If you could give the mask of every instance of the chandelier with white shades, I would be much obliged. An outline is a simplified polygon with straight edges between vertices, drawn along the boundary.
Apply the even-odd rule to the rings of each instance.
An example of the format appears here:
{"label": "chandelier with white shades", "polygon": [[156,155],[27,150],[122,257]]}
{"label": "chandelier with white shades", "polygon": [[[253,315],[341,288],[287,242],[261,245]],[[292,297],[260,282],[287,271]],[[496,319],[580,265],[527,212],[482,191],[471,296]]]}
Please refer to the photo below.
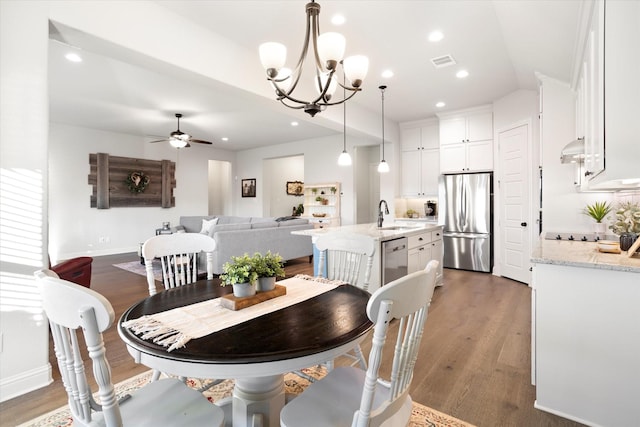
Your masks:
{"label": "chandelier with white shades", "polygon": [[[367,74],[369,62],[367,57],[360,55],[351,56],[343,59],[346,43],[344,36],[334,32],[320,33],[319,23],[320,5],[313,0],[306,4],[306,33],[302,51],[294,70],[285,67],[287,48],[283,44],[275,42],[266,42],[259,46],[260,60],[276,93],[276,99],[289,108],[302,109],[313,117],[328,106],[341,104],[354,96],[361,88],[362,83]],[[303,67],[309,48],[309,43],[312,44],[316,72],[313,80],[318,96],[311,100],[301,100],[293,96],[303,71]],[[333,94],[339,85],[351,93],[340,100],[333,100]],[[349,82],[351,87],[341,83],[335,74],[339,64],[341,64],[344,75]]]}

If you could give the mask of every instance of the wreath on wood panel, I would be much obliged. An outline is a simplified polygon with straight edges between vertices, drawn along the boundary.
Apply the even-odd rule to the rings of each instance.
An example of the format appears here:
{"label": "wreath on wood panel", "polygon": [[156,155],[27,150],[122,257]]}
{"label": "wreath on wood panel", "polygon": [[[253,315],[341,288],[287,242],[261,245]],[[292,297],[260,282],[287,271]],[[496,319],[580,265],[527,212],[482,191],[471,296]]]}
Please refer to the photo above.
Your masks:
{"label": "wreath on wood panel", "polygon": [[131,193],[140,193],[144,192],[150,182],[150,178],[145,174],[141,171],[136,171],[128,174],[125,182],[128,188]]}

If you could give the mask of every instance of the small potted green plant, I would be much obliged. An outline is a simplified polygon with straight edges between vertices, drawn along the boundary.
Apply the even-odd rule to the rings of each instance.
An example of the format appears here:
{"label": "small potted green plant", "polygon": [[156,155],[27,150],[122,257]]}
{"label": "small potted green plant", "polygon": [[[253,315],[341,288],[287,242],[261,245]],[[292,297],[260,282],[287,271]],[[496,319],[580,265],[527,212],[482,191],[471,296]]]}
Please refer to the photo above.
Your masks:
{"label": "small potted green plant", "polygon": [[278,253],[272,254],[269,250],[266,254],[256,253],[253,258],[254,268],[258,276],[257,291],[259,292],[268,291],[274,289],[277,276],[278,277],[285,277],[285,272],[283,266],[283,259]]}
{"label": "small potted green plant", "polygon": [[408,209],[406,212],[407,219],[408,218],[417,218],[418,216],[418,212],[412,209]]}
{"label": "small potted green plant", "polygon": [[323,199],[321,196],[317,196],[315,199],[315,201],[321,203]]}
{"label": "small potted green plant", "polygon": [[330,190],[332,194],[335,194],[337,190],[337,188],[336,187],[331,187]]}
{"label": "small potted green plant", "polygon": [[223,266],[223,274],[220,274],[221,286],[233,285],[233,292],[236,297],[245,297],[255,295],[256,291],[256,285],[258,278],[258,274],[255,269],[255,265],[252,257],[246,253],[242,256],[232,256],[230,262],[226,262]]}
{"label": "small potted green plant", "polygon": [[590,205],[587,205],[584,211],[585,214],[596,220],[595,231],[598,234],[604,234],[606,230],[606,224],[601,222],[612,209],[611,205],[607,202],[597,202],[597,201]]}
{"label": "small potted green plant", "polygon": [[311,190],[314,195],[317,194],[318,189],[316,188],[312,188]]}

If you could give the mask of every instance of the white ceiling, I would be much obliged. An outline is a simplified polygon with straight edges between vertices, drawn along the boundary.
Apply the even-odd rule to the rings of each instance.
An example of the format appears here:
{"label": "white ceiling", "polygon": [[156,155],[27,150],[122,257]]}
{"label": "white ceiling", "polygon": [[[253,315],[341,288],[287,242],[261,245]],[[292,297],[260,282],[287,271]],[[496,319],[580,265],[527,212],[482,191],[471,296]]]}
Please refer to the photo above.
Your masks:
{"label": "white ceiling", "polygon": [[[582,0],[549,0],[343,1],[319,0],[322,9],[320,17],[321,31],[340,31],[347,38],[347,55],[359,53],[369,56],[370,67],[363,91],[350,101],[372,115],[380,115],[380,84],[386,84],[385,117],[398,123],[431,117],[440,112],[490,103],[518,89],[537,90],[534,71],[567,82],[571,79]],[[214,142],[214,147],[237,150],[341,133],[343,123],[317,116],[312,120],[301,111],[287,109],[272,98],[257,95],[268,85],[264,71],[260,67],[247,74],[256,77],[246,82],[246,91],[202,77],[173,66],[137,57],[131,53],[58,26],[52,29],[52,37],[82,48],[83,63],[73,64],[62,58],[70,47],[55,41],[51,41],[50,64],[51,121],[149,137],[165,136],[176,128],[175,113],[184,113],[180,128],[197,138]],[[205,1],[165,0],[156,3],[187,20],[232,41],[240,48],[257,53],[257,46],[264,41],[281,41],[288,47],[288,65],[292,66],[302,47],[305,20],[304,1]],[[437,70],[429,60],[446,54],[452,55],[458,64]],[[330,19],[336,12],[346,16],[346,23],[338,29],[331,26]],[[429,32],[437,29],[444,33],[444,39],[436,44],[426,40]],[[462,81],[454,73],[462,68],[469,70],[470,76]],[[382,79],[381,72],[391,68],[395,77]],[[447,104],[442,110],[434,106],[439,100]],[[301,123],[297,128],[288,125],[295,118]],[[144,32],[145,22],[140,22],[140,33]],[[247,64],[233,64],[240,69]],[[226,135],[230,142],[220,141]],[[124,13],[127,4],[121,1]]]}

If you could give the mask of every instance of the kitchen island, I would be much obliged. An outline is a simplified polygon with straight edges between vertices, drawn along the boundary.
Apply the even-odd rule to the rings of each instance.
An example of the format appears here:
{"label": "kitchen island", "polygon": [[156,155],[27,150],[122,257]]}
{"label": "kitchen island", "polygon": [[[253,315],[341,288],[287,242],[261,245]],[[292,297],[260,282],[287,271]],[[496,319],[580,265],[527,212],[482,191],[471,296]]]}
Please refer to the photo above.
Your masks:
{"label": "kitchen island", "polygon": [[[437,277],[437,285],[441,286],[443,282],[442,275],[442,226],[434,222],[407,223],[403,222],[384,225],[380,229],[375,223],[311,229],[295,231],[291,234],[312,236],[312,240],[314,244],[314,254],[316,254],[315,243],[317,237],[324,234],[338,232],[360,234],[371,237],[375,241],[376,249],[374,256],[372,272],[368,291],[372,293],[380,287],[383,282],[384,254],[383,248],[385,243],[400,238],[406,237],[408,249],[407,260],[408,273],[425,267],[429,260],[435,259],[440,262]],[[317,266],[314,264],[314,271],[317,275]],[[318,257],[314,256],[316,262]]]}
{"label": "kitchen island", "polygon": [[532,291],[532,382],[536,387],[536,408],[592,426],[636,426],[640,420],[640,311],[638,307],[640,300],[640,256],[629,258],[626,253],[616,254],[599,252],[595,242],[541,240],[532,255],[533,270]]}

